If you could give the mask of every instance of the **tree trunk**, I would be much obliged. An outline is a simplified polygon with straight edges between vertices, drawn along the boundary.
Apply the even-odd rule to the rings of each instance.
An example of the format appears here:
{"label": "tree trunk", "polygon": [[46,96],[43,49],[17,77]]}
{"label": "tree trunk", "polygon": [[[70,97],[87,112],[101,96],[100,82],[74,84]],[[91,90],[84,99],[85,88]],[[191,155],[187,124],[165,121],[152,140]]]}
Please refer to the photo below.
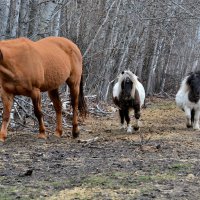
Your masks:
{"label": "tree trunk", "polygon": [[172,39],[170,43],[170,49],[167,55],[167,61],[163,71],[163,77],[161,86],[160,91],[163,92],[164,90],[166,79],[166,74],[169,67],[170,55],[171,57],[172,49],[174,44],[174,40],[176,35],[176,32],[174,32]]}
{"label": "tree trunk", "polygon": [[147,95],[151,95],[153,94],[154,84],[155,71],[157,66],[158,60],[160,55],[161,49],[163,45],[164,38],[158,39],[160,38],[156,39],[156,42],[154,48],[152,60],[151,64],[149,68],[149,74],[147,83],[147,87],[146,91]]}
{"label": "tree trunk", "polygon": [[10,0],[1,0],[0,3],[0,20],[1,18],[0,23],[0,39],[5,39],[6,37],[6,32],[8,24],[9,13],[10,7]]}
{"label": "tree trunk", "polygon": [[12,38],[16,38],[18,36],[17,31],[18,33],[19,23],[19,18],[20,8],[21,0],[13,0],[11,4],[11,10],[10,25],[10,37]]}
{"label": "tree trunk", "polygon": [[57,36],[59,36],[60,26],[60,19],[61,15],[61,11],[60,8],[54,18],[53,23],[52,31],[52,35]]}
{"label": "tree trunk", "polygon": [[21,0],[21,7],[19,17],[19,33],[18,35],[22,37],[27,37],[28,35],[29,19],[30,9],[30,5],[29,0]]}

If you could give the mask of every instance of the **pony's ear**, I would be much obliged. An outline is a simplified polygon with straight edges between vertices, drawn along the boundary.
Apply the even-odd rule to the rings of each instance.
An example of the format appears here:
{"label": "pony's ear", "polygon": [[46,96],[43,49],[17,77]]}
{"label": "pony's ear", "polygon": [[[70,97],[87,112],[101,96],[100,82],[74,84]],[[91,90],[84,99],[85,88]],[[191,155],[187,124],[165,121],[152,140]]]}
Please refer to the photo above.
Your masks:
{"label": "pony's ear", "polygon": [[194,75],[194,72],[190,72],[186,75],[191,76],[193,73]]}
{"label": "pony's ear", "polygon": [[1,50],[0,51],[0,61],[4,60],[3,59],[3,54]]}
{"label": "pony's ear", "polygon": [[187,79],[187,83],[190,87],[191,83],[191,82],[194,78],[194,74],[191,74]]}

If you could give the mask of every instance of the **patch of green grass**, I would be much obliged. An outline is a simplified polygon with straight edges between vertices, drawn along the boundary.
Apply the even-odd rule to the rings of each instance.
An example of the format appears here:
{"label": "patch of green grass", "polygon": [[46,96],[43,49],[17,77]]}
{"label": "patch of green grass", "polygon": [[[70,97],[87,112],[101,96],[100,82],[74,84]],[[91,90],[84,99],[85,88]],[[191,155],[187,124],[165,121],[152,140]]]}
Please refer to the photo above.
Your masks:
{"label": "patch of green grass", "polygon": [[138,187],[141,183],[146,184],[153,182],[165,180],[165,181],[169,181],[174,180],[177,178],[176,174],[170,173],[161,173],[163,174],[156,173],[144,175],[140,175],[132,174],[125,172],[115,172],[111,174],[104,174],[94,175],[87,178],[83,181],[83,185],[86,187],[95,187],[108,188],[113,189],[126,187],[127,188],[134,188]]}
{"label": "patch of green grass", "polygon": [[35,184],[34,186],[29,183],[30,184],[21,184],[17,186],[13,186],[9,185],[1,186],[0,184],[0,200],[8,200],[20,198],[19,199],[27,200],[39,198],[44,196],[45,194],[46,196],[46,189],[50,188],[49,187],[58,189],[69,184],[69,181],[55,181],[51,182],[45,181],[40,181],[40,182]]}
{"label": "patch of green grass", "polygon": [[87,178],[84,180],[84,184],[82,184],[88,187],[98,187],[113,188],[116,184],[115,178],[114,180],[112,177],[111,177],[104,175],[93,175],[95,176],[91,176]]}
{"label": "patch of green grass", "polygon": [[171,171],[184,171],[182,170],[190,172],[192,165],[189,163],[177,163],[173,164],[169,167]]}
{"label": "patch of green grass", "polygon": [[57,181],[50,182],[50,185],[55,188],[59,188],[65,186],[70,186],[73,182],[73,180],[68,179],[66,180],[62,181],[64,180],[60,181],[61,180]]}
{"label": "patch of green grass", "polygon": [[[133,197],[137,197],[144,193],[149,193],[155,189],[154,184],[160,181],[172,181],[177,179],[176,174],[169,172],[164,173],[160,174],[156,170],[151,172],[151,174],[146,174],[142,175],[133,173],[125,172],[112,172],[104,174],[97,174],[91,175],[84,179],[82,179],[79,186],[70,188],[57,193],[58,195],[65,196],[67,193],[69,199],[77,199],[81,200],[98,199],[104,199],[105,195],[112,199],[121,199],[119,198],[123,193],[124,198],[128,199],[132,199]],[[54,194],[54,196],[52,196],[52,200],[56,199],[58,196]]]}
{"label": "patch of green grass", "polygon": [[173,102],[167,102],[163,103],[160,103],[154,104],[150,106],[150,109],[155,110],[159,109],[160,110],[174,110],[176,108],[176,104]]}
{"label": "patch of green grass", "polygon": [[19,196],[20,198],[20,189],[18,187],[14,186],[2,186],[4,187],[0,187],[0,199],[5,200],[3,199],[8,200],[9,200],[17,198]]}
{"label": "patch of green grass", "polygon": [[164,174],[150,175],[146,175],[138,176],[137,179],[141,182],[145,183],[146,182],[152,182],[165,180],[166,181],[174,180],[176,179],[176,175],[165,173]]}

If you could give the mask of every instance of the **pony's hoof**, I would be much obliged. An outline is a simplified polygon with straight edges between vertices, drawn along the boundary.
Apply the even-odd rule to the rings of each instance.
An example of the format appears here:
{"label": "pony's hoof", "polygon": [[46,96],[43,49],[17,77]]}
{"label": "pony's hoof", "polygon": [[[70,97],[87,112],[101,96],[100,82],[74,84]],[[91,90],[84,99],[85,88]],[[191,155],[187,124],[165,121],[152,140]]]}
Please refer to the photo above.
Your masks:
{"label": "pony's hoof", "polygon": [[121,124],[120,129],[121,130],[125,130],[126,128],[125,124]]}
{"label": "pony's hoof", "polygon": [[37,136],[38,139],[45,139],[46,140],[47,139],[47,135],[44,133],[39,133]]}
{"label": "pony's hoof", "polygon": [[186,127],[188,128],[192,128],[192,125],[187,124]]}
{"label": "pony's hoof", "polygon": [[139,131],[140,129],[140,127],[135,126],[134,129],[135,131]]}
{"label": "pony's hoof", "polygon": [[133,132],[133,128],[131,126],[127,128],[127,133],[132,133]]}

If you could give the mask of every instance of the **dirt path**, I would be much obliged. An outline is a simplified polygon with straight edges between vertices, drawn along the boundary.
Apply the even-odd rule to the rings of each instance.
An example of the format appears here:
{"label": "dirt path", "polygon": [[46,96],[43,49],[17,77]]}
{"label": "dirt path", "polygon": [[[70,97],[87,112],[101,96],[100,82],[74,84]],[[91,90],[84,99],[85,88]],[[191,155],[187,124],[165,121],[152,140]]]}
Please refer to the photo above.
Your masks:
{"label": "dirt path", "polygon": [[143,110],[142,117],[142,127],[140,131],[133,134],[128,134],[124,131],[119,130],[119,121],[117,113],[104,117],[98,117],[90,116],[82,127],[82,132],[81,137],[77,140],[71,139],[66,133],[62,139],[57,139],[51,135],[47,141],[36,140],[34,133],[10,132],[6,142],[0,145],[0,199],[57,199],[61,200],[68,199],[114,200],[123,199],[139,199],[143,200],[152,199],[162,200],[163,199],[186,199],[193,200],[200,199],[200,131],[194,131],[185,128],[185,124],[184,113],[176,108],[174,102],[168,100],[156,99],[150,99],[147,108]]}

